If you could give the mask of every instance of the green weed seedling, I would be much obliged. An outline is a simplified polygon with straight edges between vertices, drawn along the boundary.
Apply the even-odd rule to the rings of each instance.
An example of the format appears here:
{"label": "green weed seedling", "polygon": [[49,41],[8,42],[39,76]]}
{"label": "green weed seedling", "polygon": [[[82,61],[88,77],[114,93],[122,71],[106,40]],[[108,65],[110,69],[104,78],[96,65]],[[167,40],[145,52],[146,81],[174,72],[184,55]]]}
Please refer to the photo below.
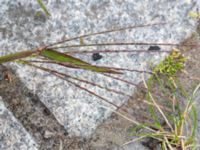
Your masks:
{"label": "green weed seedling", "polygon": [[[179,150],[196,149],[196,142],[195,135],[197,127],[197,115],[193,100],[195,93],[191,94],[187,93],[184,89],[184,86],[181,86],[180,81],[176,77],[177,73],[184,69],[184,65],[187,59],[181,54],[179,50],[174,50],[168,57],[154,68],[152,77],[146,83],[144,80],[144,85],[148,90],[146,95],[148,102],[153,103],[153,105],[149,105],[150,116],[153,124],[141,124],[137,127],[132,128],[131,132],[132,134],[140,137],[149,139],[148,142],[155,143],[154,148],[159,146],[163,150]],[[160,99],[167,104],[171,111],[169,112],[164,111],[158,104],[158,100]],[[143,128],[145,127],[151,128],[155,130],[154,132],[145,131],[141,134],[137,134],[136,130],[139,128]],[[161,96],[156,96],[153,94],[157,89]],[[151,148],[150,143],[144,143]],[[198,86],[194,91],[197,91]],[[183,101],[186,101],[185,105]]]}

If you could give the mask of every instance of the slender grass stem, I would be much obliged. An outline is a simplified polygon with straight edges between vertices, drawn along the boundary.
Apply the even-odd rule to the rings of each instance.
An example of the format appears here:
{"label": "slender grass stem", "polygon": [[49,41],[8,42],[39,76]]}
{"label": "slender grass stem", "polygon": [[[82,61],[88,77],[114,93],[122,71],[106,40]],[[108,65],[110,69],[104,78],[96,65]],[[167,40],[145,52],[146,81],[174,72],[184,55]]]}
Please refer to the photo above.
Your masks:
{"label": "slender grass stem", "polygon": [[67,79],[69,78],[73,78],[69,76],[69,75],[61,73],[57,71],[47,68],[39,66],[36,65],[24,60],[21,60],[21,62],[25,64],[36,68],[44,71],[49,73],[62,79],[68,82],[81,89],[99,98],[107,103],[108,103],[117,108],[118,108],[120,107],[115,104],[111,102],[107,99],[99,95],[94,92],[91,91],[84,87],[83,87],[76,83],[70,80]]}
{"label": "slender grass stem", "polygon": [[37,53],[37,51],[33,51],[29,50],[30,51],[26,51],[18,52],[16,53],[3,56],[0,57],[0,64],[5,63],[11,61],[17,60],[18,59],[25,58]]}
{"label": "slender grass stem", "polygon": [[53,43],[52,43],[46,46],[50,47],[60,44],[62,44],[66,42],[82,38],[93,36],[104,34],[109,33],[120,31],[128,30],[133,29],[147,27],[155,26],[160,25],[164,25],[168,23],[163,22],[163,23],[161,22],[159,23],[155,23],[143,25],[137,25],[131,26],[120,28],[108,30],[98,32],[86,34],[74,37],[61,41]]}
{"label": "slender grass stem", "polygon": [[[56,64],[64,66],[71,68],[77,69],[81,69],[81,67],[79,66],[84,66],[84,65],[75,66],[68,63],[62,63],[57,61],[45,60],[40,61],[42,60],[31,60],[28,62],[41,63],[45,63]],[[154,72],[141,70],[133,69],[123,68],[113,67],[101,66],[97,66],[100,67],[116,70],[123,71],[135,72],[142,73],[154,74],[152,73]]]}
{"label": "slender grass stem", "polygon": [[139,141],[145,138],[147,136],[141,136],[141,137],[131,140],[121,145],[121,147],[123,147],[129,144],[134,142]]}
{"label": "slender grass stem", "polygon": [[[183,46],[181,47],[185,46],[189,47],[189,46],[193,47],[194,46],[200,46],[196,44],[188,44],[182,45],[175,43],[153,43],[137,42],[116,42],[112,43],[104,43],[88,44],[67,45],[60,46],[54,47],[56,46],[50,47],[54,49],[63,48],[67,48],[82,47],[87,47],[102,46],[117,46],[115,45],[120,46],[128,45],[141,46],[148,46],[152,45],[165,46]],[[159,52],[171,52],[169,51],[156,51]],[[152,52],[150,51],[145,51],[148,52]]]}
{"label": "slender grass stem", "polygon": [[74,50],[68,51],[65,53],[70,54],[75,54],[73,53],[77,54],[75,53],[79,54],[83,54],[98,53],[147,53],[145,52],[150,53],[162,53],[160,52],[166,53],[170,53],[171,51],[164,50],[160,51],[150,51],[142,49],[139,49],[135,50],[137,49],[130,50],[132,49],[127,50],[129,49],[120,50],[116,50],[112,49],[114,50]]}
{"label": "slender grass stem", "polygon": [[[101,107],[105,108],[111,111],[125,119],[137,125],[142,125],[137,121],[132,119],[117,111],[111,108],[109,108],[105,106],[100,105],[102,106]],[[153,129],[145,126],[144,128],[152,132],[156,132],[157,131]]]}
{"label": "slender grass stem", "polygon": [[[160,108],[154,99],[151,93],[149,92],[148,92],[151,99],[154,104],[164,119],[167,124],[173,133],[174,131],[174,130],[172,126],[167,118],[163,112],[161,108],[160,110]],[[148,87],[145,81],[144,76],[143,77],[143,81],[146,88],[147,90],[148,88]]]}

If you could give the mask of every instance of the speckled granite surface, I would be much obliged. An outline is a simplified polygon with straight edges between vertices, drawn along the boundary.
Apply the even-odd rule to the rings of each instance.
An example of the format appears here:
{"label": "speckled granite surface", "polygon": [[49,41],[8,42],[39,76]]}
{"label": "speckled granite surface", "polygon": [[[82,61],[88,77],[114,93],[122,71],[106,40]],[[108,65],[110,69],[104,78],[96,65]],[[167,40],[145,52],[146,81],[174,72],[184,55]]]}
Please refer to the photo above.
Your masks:
{"label": "speckled granite surface", "polygon": [[200,114],[199,116],[200,112],[200,108],[199,110],[200,102],[200,90],[198,90],[195,95],[195,96],[194,100],[196,105],[195,104],[198,116],[197,121],[198,119],[198,124],[197,131],[196,136],[197,134],[197,141],[199,145],[200,143],[200,122],[199,124],[200,120]]}
{"label": "speckled granite surface", "polygon": [[[103,35],[84,39],[84,43],[117,42],[128,42],[132,41],[153,42],[180,42],[188,37],[195,29],[196,24],[195,20],[188,17],[188,12],[195,9],[200,6],[198,0],[188,3],[183,0],[176,1],[172,0],[151,1],[147,0],[134,1],[128,0],[93,0],[91,1],[87,0],[83,1],[75,0],[65,1],[61,0],[53,1],[45,1],[49,10],[52,15],[50,18],[45,17],[39,6],[35,0],[26,1],[24,0],[13,1],[7,0],[0,0],[0,46],[1,48],[0,55],[26,49],[33,49],[42,44],[49,43],[77,35],[132,25],[145,24],[155,22],[167,22],[168,24],[159,26],[149,27]],[[56,117],[60,124],[64,125],[71,135],[82,136],[89,136],[101,122],[110,115],[110,111],[101,106],[111,107],[100,99],[84,91],[79,89],[72,85],[48,74],[28,67],[12,64],[12,66],[17,72],[27,87],[37,94],[41,100],[50,110]],[[111,65],[117,67],[140,69],[147,69],[148,64],[158,62],[162,60],[165,55],[152,55],[141,53],[131,53],[129,54],[102,54],[103,58],[97,62],[93,62],[90,55],[82,56],[76,56],[82,58],[91,63],[101,65]],[[59,70],[80,78],[100,84],[104,86],[132,94],[135,87],[126,84],[101,75],[86,71],[80,71],[69,69],[65,69],[60,67]],[[119,106],[128,100],[128,97],[123,96],[105,91],[93,86],[88,85],[74,81],[77,83],[108,99]],[[111,47],[98,47],[89,48],[94,50],[109,49],[148,49],[148,46],[113,46]],[[141,80],[141,76],[137,73],[126,72],[121,78],[125,79],[138,84]],[[73,43],[79,43],[78,40]]]}
{"label": "speckled granite surface", "polygon": [[3,150],[37,150],[38,148],[38,147],[34,140],[30,135],[24,128],[16,119],[13,115],[4,105],[1,98],[0,99],[0,149]]}

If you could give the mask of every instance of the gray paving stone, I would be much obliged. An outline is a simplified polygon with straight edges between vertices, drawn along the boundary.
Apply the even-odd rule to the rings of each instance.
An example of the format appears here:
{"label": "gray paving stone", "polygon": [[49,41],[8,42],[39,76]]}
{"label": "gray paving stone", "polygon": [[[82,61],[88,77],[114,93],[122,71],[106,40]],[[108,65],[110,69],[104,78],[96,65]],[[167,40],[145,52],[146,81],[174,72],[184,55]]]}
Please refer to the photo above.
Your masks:
{"label": "gray paving stone", "polygon": [[[3,51],[0,52],[1,55],[26,49],[33,49],[42,44],[49,43],[82,34],[100,31],[120,27],[157,22],[166,22],[169,24],[143,28],[111,34],[102,35],[97,37],[92,37],[84,39],[85,43],[111,42],[115,41],[122,42],[136,41],[141,42],[169,42],[178,43],[190,36],[195,29],[196,25],[196,21],[187,15],[191,10],[195,11],[200,5],[198,0],[191,1],[191,4],[186,1],[163,0],[159,1],[143,0],[138,1],[124,0],[101,0],[83,1],[75,0],[65,1],[61,0],[55,1],[45,1],[52,16],[48,18],[44,15],[36,0],[25,1],[27,0],[12,1],[8,0],[0,0],[0,46]],[[28,88],[35,92],[40,98],[43,103],[48,107],[58,120],[68,131],[71,135],[82,136],[89,136],[101,122],[109,116],[111,111],[103,106],[112,107],[104,102],[100,99],[66,82],[41,71],[25,66],[11,64]],[[102,54],[103,58],[99,61],[93,62],[90,55],[86,55],[76,56],[94,64],[136,69],[147,69],[150,63],[155,64],[162,60],[166,54],[154,55],[141,53],[117,54]],[[87,71],[68,69],[61,67],[57,67],[56,69],[80,78],[100,84],[104,86],[132,94],[135,88],[129,85],[98,74]],[[75,81],[77,83],[108,99],[119,106],[128,100],[128,97],[115,94],[100,89],[96,87]],[[86,48],[94,50],[107,49],[143,49],[147,50],[149,46],[118,46],[106,47],[98,48],[100,47]],[[136,84],[141,81],[141,74],[127,72],[121,77]],[[160,47],[164,50],[171,49],[164,47]],[[76,41],[72,44],[79,44],[79,41]]]}
{"label": "gray paving stone", "polygon": [[30,135],[16,119],[13,115],[4,105],[1,98],[0,99],[0,149],[3,150],[37,150],[38,148],[37,144],[36,143],[32,137]]}
{"label": "gray paving stone", "polygon": [[194,101],[196,105],[195,105],[197,112],[197,122],[198,120],[197,128],[196,139],[197,137],[198,146],[200,143],[200,122],[199,124],[200,120],[200,114],[199,116],[200,112],[200,88],[196,93],[194,99]]}

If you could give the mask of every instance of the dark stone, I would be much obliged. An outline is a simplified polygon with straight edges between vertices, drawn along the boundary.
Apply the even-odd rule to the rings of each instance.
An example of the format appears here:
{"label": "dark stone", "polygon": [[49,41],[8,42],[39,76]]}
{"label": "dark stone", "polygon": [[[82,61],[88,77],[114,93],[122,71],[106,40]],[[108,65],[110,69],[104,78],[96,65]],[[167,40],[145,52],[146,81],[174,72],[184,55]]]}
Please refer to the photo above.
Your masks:
{"label": "dark stone", "polygon": [[100,60],[103,56],[98,53],[93,53],[92,57],[93,61],[95,61]]}
{"label": "dark stone", "polygon": [[51,113],[49,109],[45,107],[43,110],[44,114],[48,116],[52,114]]}
{"label": "dark stone", "polygon": [[66,130],[64,133],[64,136],[68,136],[69,134]]}
{"label": "dark stone", "polygon": [[159,141],[152,138],[148,138],[146,141],[142,141],[142,145],[151,150],[157,150],[161,143]]}
{"label": "dark stone", "polygon": [[162,49],[158,46],[150,46],[148,50],[151,51],[160,51]]}

